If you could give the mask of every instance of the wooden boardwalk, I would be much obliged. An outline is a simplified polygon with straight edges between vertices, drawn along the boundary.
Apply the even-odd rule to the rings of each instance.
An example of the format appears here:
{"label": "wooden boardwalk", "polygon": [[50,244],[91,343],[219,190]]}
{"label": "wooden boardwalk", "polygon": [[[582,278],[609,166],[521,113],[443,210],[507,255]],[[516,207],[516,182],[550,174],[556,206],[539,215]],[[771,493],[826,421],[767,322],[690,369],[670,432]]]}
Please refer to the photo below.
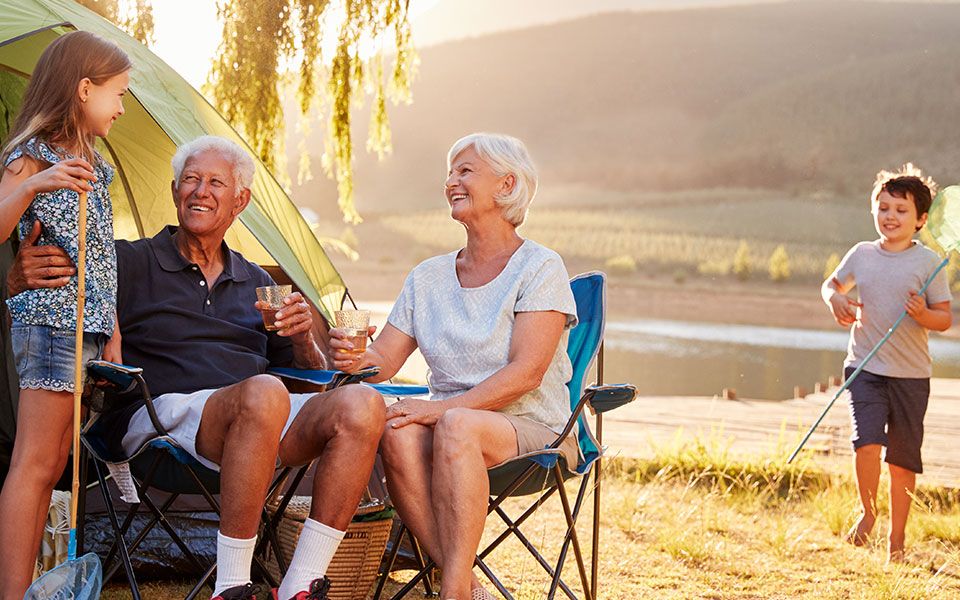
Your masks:
{"label": "wooden boardwalk", "polygon": [[[717,397],[640,397],[632,403],[608,414],[604,422],[604,445],[609,446],[611,455],[652,456],[655,447],[678,440],[698,439],[718,443],[727,448],[731,455],[770,455],[779,448],[792,449],[835,393],[835,389],[798,399],[781,401],[727,400]],[[925,420],[925,436],[923,448],[924,470],[921,483],[960,487],[960,379],[932,379],[931,396]],[[845,393],[836,403],[807,445],[823,462],[832,466],[847,468],[852,451],[849,439],[851,427]]]}

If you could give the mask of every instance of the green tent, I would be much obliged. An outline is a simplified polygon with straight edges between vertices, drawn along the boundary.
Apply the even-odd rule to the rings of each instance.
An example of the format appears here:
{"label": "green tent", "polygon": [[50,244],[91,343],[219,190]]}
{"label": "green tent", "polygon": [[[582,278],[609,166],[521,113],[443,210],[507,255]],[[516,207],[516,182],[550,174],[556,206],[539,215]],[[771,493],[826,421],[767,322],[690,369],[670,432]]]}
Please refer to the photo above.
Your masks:
{"label": "green tent", "polygon": [[[55,38],[73,30],[87,30],[115,42],[132,58],[133,68],[125,115],[115,123],[101,151],[118,170],[111,188],[115,215],[115,232],[117,239],[136,239],[152,236],[165,225],[177,222],[169,186],[172,179],[171,158],[178,145],[208,133],[233,139],[247,149],[246,143],[203,97],[172,69],[145,47],[104,19],[70,0],[0,0],[0,137],[5,137],[19,106],[29,76],[43,50]],[[278,265],[328,319],[341,305],[346,291],[343,281],[327,257],[308,224],[267,169],[257,160],[250,204],[227,235],[227,243],[253,261],[266,266]],[[0,435],[12,424],[12,413],[0,406]],[[0,261],[10,259],[8,248]]]}

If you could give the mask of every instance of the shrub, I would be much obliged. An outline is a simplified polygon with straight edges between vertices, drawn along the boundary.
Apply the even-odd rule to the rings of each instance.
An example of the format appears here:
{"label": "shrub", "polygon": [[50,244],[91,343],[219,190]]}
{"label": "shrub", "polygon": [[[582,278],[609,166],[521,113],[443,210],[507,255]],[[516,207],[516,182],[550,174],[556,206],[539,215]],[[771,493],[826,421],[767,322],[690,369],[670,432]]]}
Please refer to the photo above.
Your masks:
{"label": "shrub", "polygon": [[751,266],[750,251],[746,240],[741,240],[733,258],[732,271],[740,280],[746,280],[750,278]]}
{"label": "shrub", "polygon": [[724,276],[729,275],[731,268],[731,262],[727,260],[717,260],[709,259],[698,264],[698,272],[703,275],[715,275]]}
{"label": "shrub", "polygon": [[785,248],[782,244],[775,248],[769,260],[768,269],[770,279],[775,282],[783,282],[790,278],[791,273],[789,257]]}
{"label": "shrub", "polygon": [[825,279],[831,276],[837,267],[840,263],[840,257],[838,253],[832,253],[826,260],[823,274],[823,278]]}
{"label": "shrub", "polygon": [[605,263],[605,267],[610,274],[623,275],[628,275],[637,272],[637,264],[635,259],[630,255],[624,254],[608,258]]}

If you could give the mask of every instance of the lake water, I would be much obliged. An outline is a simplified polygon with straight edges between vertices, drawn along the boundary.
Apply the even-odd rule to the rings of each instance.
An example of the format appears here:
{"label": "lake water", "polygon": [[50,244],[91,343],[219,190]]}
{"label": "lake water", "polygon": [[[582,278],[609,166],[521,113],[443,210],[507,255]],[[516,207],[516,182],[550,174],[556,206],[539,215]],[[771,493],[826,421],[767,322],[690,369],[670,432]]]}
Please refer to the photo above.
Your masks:
{"label": "lake water", "polygon": [[[640,319],[608,322],[606,332],[605,381],[612,382],[628,381],[635,384],[642,395],[718,395],[723,388],[734,388],[740,398],[779,399],[792,397],[795,384],[811,390],[817,381],[824,382],[831,376],[840,376],[849,333],[843,330],[829,331],[661,320]],[[930,342],[935,377],[960,377],[960,342],[933,337]]]}
{"label": "lake water", "polygon": [[[629,382],[637,386],[640,394],[646,396],[710,396],[721,393],[723,388],[734,388],[740,398],[767,399],[792,398],[794,386],[799,385],[812,392],[815,382],[826,382],[830,376],[841,376],[849,333],[840,329],[829,331],[647,319],[607,321],[606,329],[604,380],[609,383]],[[935,377],[960,378],[960,342],[932,337],[930,342]],[[401,371],[401,375],[416,381],[424,381],[426,367],[419,353],[415,353]],[[393,303],[372,302],[360,304],[373,312],[372,322],[381,328]]]}

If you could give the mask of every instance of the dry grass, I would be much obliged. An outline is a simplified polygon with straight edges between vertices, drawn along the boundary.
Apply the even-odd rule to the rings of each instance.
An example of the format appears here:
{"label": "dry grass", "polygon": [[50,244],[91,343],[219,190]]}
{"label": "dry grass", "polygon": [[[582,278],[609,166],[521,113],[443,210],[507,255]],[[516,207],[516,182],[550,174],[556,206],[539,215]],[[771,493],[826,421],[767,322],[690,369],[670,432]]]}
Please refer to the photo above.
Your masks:
{"label": "dry grass", "polygon": [[[749,243],[751,268],[755,279],[767,280],[767,264],[775,247],[785,245],[793,278],[813,281],[821,278],[830,254],[845,252],[854,242],[872,237],[869,214],[865,206],[823,202],[813,198],[792,198],[785,195],[746,193],[734,190],[716,190],[711,192],[674,193],[669,200],[648,201],[642,194],[635,197],[633,204],[611,203],[601,194],[584,198],[578,207],[548,206],[534,207],[522,230],[523,235],[539,242],[567,257],[580,257],[600,262],[629,259],[636,265],[663,270],[682,269],[689,273],[726,273],[742,239]],[[463,243],[463,228],[453,221],[446,210],[431,210],[412,214],[386,216],[381,219],[386,227],[424,247],[450,249]]]}
{"label": "dry grass", "polygon": [[[855,488],[847,477],[828,473],[807,462],[784,468],[781,457],[729,460],[722,449],[710,444],[696,443],[668,448],[652,459],[614,459],[606,462],[602,502],[599,598],[843,598],[864,599],[955,598],[960,596],[960,500],[955,490],[929,489],[918,492],[908,530],[907,564],[886,566],[882,525],[867,548],[856,548],[844,543],[840,536],[854,522],[856,505]],[[530,600],[545,597],[549,579],[517,540],[509,539],[488,560],[517,599]],[[544,547],[547,558],[555,557],[564,528],[558,500],[553,498],[523,528],[533,542]],[[181,597],[187,588],[153,584],[144,598]],[[565,568],[565,578],[578,595],[581,588],[572,553]],[[588,526],[592,510],[592,490],[581,518],[584,548],[589,548]],[[516,516],[526,505],[519,498],[507,503],[507,513]],[[396,589],[412,572],[396,572],[387,589]],[[484,538],[489,541],[499,529],[491,518]],[[104,598],[127,597],[115,587]],[[572,498],[576,491],[576,481],[567,485]],[[423,598],[422,587],[409,597]],[[886,500],[881,497],[881,510],[886,511]]]}

